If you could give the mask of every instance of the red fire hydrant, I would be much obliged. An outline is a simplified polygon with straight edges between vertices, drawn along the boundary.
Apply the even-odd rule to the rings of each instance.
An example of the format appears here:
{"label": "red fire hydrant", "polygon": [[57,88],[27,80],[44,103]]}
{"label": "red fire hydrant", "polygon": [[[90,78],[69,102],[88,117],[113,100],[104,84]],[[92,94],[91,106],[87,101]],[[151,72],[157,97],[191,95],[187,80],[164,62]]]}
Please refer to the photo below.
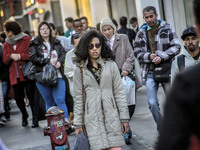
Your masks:
{"label": "red fire hydrant", "polygon": [[43,130],[44,132],[44,136],[50,136],[51,143],[52,149],[53,150],[70,150],[70,147],[68,141],[67,131],[69,128],[69,124],[65,123],[64,114],[63,110],[56,106],[54,106],[48,109],[46,114],[47,120],[47,128],[46,126]]}

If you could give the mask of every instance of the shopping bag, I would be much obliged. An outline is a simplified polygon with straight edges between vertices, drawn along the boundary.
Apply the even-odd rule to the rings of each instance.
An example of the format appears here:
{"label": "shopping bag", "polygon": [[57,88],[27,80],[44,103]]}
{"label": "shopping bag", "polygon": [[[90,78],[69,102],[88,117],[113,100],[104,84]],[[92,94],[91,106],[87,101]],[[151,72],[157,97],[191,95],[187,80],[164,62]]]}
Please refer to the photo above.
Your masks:
{"label": "shopping bag", "polygon": [[4,101],[3,94],[2,81],[0,79],[0,114],[5,112],[4,107]]}
{"label": "shopping bag", "polygon": [[128,106],[131,105],[135,105],[135,81],[131,80],[127,75],[126,77],[122,77],[122,81],[124,86],[124,90]]}

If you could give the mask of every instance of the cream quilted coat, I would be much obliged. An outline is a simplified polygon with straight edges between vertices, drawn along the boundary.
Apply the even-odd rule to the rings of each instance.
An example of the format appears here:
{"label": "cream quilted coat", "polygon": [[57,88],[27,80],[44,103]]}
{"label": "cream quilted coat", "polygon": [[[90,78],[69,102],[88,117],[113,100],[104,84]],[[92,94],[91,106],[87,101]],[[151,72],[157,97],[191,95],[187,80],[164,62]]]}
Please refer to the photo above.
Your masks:
{"label": "cream quilted coat", "polygon": [[[100,84],[99,86],[96,80],[92,74],[87,68],[87,61],[82,65],[83,69],[83,78],[85,94],[85,107],[84,122],[83,119],[82,88],[81,75],[80,69],[77,67],[74,74],[74,125],[79,128],[84,123],[85,124],[88,136],[90,147],[91,150],[99,150],[111,147],[123,146],[125,143],[123,135],[121,129],[121,122],[129,122],[129,116],[126,99],[124,94],[124,90],[118,68],[114,61],[106,61],[100,58],[99,57],[98,62],[102,67]],[[105,117],[105,123],[102,117],[102,106],[103,106]]]}

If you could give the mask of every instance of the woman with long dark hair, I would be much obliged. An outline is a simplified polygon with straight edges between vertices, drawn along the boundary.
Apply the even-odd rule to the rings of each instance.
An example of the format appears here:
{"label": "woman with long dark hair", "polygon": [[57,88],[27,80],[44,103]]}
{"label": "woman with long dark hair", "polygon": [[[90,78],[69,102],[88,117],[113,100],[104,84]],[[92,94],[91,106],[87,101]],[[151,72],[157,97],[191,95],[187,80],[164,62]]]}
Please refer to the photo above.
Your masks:
{"label": "woman with long dark hair", "polygon": [[60,41],[52,37],[51,30],[49,24],[46,22],[41,22],[38,27],[38,36],[34,38],[29,47],[31,61],[36,65],[36,72],[38,73],[43,71],[43,67],[47,64],[50,63],[56,68],[58,76],[58,84],[54,86],[50,86],[44,85],[36,80],[36,85],[44,100],[46,104],[46,110],[47,110],[51,107],[56,105],[61,108],[64,112],[64,116],[66,121],[68,121],[68,112],[67,107],[65,101],[65,81],[63,78],[64,74],[63,71],[63,67],[65,56],[65,51],[61,44],[60,45]]}
{"label": "woman with long dark hair", "polygon": [[[74,124],[76,128],[76,135],[82,131],[82,125],[84,124],[86,128],[87,133],[91,150],[107,149],[112,150],[121,150],[123,145],[126,145],[122,134],[127,132],[129,128],[129,117],[126,99],[124,94],[124,90],[118,68],[114,61],[115,57],[110,49],[106,44],[104,36],[96,30],[90,30],[84,34],[80,40],[75,52],[77,64],[78,66],[75,71],[74,76]],[[84,100],[84,106],[82,100],[82,83],[85,97]],[[80,78],[83,74],[83,80]]]}

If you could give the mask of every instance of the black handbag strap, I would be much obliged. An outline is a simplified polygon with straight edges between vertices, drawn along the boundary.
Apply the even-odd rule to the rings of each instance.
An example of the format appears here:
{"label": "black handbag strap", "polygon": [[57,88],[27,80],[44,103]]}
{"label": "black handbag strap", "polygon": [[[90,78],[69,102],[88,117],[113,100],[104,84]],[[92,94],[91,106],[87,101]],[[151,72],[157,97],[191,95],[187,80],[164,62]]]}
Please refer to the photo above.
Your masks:
{"label": "black handbag strap", "polygon": [[177,62],[179,70],[180,71],[184,71],[185,69],[185,55],[181,54],[183,55],[179,55],[177,58]]}

